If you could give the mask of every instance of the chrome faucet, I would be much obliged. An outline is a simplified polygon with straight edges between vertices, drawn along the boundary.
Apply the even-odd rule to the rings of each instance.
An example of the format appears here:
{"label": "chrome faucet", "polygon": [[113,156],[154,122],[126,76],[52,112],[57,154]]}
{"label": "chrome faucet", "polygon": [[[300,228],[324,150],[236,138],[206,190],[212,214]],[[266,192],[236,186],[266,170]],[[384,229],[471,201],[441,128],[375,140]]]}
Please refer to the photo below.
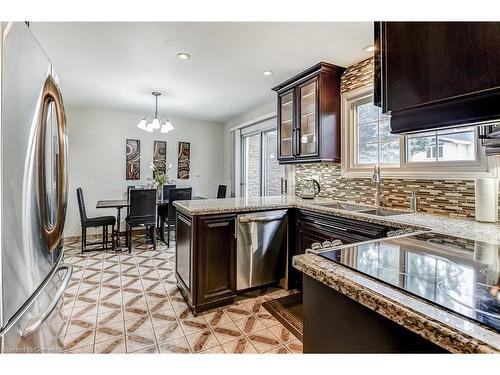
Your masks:
{"label": "chrome faucet", "polygon": [[375,193],[375,205],[376,207],[380,207],[382,198],[381,196],[380,187],[381,180],[380,171],[380,167],[379,165],[375,165],[374,170],[373,178],[372,178],[375,183],[376,190]]}

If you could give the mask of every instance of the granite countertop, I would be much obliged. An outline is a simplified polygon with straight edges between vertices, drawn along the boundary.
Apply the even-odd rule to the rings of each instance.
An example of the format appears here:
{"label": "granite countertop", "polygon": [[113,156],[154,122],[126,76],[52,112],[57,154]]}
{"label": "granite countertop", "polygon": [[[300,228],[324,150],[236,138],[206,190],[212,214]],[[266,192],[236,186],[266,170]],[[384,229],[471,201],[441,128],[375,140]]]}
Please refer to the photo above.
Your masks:
{"label": "granite countertop", "polygon": [[320,204],[331,203],[336,201],[325,198],[316,198],[312,200],[308,200],[292,195],[243,198],[212,199],[183,201],[175,201],[174,204],[180,212],[190,215],[201,215],[244,212],[288,208],[299,208],[311,211],[370,222],[399,227],[411,226],[417,229],[428,229],[443,234],[492,243],[500,245],[500,225],[492,223],[480,223],[472,220],[451,218],[423,213],[406,213],[384,217],[340,209],[321,206]]}
{"label": "granite countertop", "polygon": [[293,266],[307,275],[399,324],[451,352],[458,353],[500,353],[500,334],[450,312],[444,309],[407,294],[395,288],[379,282],[363,275],[346,267],[313,254],[306,254],[293,257]]}

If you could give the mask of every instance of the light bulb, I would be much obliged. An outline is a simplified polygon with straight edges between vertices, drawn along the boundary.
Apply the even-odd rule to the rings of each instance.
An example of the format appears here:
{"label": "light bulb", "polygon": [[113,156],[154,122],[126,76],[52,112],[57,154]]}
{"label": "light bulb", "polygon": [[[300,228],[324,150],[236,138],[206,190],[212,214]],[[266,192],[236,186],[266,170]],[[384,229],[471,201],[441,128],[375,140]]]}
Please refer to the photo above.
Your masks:
{"label": "light bulb", "polygon": [[161,128],[160,132],[163,133],[167,133],[168,131],[166,123],[165,125],[164,123],[161,127]]}
{"label": "light bulb", "polygon": [[145,130],[148,132],[151,132],[149,133],[153,132],[154,128],[153,130],[153,123],[148,123]]}
{"label": "light bulb", "polygon": [[164,125],[166,129],[166,133],[167,132],[174,130],[174,128],[172,124],[168,119]]}
{"label": "light bulb", "polygon": [[160,127],[161,127],[158,119],[156,118],[155,117],[152,121],[152,129],[157,130],[155,129],[160,129]]}
{"label": "light bulb", "polygon": [[146,120],[144,117],[139,123],[137,126],[138,128],[142,130],[146,130]]}

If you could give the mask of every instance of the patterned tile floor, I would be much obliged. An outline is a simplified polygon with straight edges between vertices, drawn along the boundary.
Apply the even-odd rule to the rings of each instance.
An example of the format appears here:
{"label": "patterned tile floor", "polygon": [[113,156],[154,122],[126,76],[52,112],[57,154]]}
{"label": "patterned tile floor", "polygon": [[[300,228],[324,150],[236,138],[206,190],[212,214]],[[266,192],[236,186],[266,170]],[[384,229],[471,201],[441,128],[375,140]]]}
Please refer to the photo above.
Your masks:
{"label": "patterned tile floor", "polygon": [[261,306],[264,301],[288,294],[285,290],[272,288],[240,296],[233,305],[194,317],[176,287],[175,272],[175,248],[158,245],[156,250],[146,243],[144,235],[133,238],[134,249],[132,253],[92,252],[81,255],[78,240],[65,244],[64,258],[74,266],[74,272],[64,297],[62,314],[65,321],[57,341],[66,353],[302,353],[302,343],[275,319]]}

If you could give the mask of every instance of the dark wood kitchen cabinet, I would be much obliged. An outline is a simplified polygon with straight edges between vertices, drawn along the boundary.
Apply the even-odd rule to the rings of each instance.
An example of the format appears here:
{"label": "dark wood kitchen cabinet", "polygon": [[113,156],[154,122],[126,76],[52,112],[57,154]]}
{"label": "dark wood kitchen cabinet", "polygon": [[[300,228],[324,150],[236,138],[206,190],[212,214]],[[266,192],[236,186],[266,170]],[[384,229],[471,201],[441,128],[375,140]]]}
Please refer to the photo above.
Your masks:
{"label": "dark wood kitchen cabinet", "polygon": [[391,125],[393,133],[402,133],[449,127],[486,121],[496,120],[500,118],[500,60],[500,22],[375,22],[375,102],[382,107],[383,113],[391,113]]}
{"label": "dark wood kitchen cabinet", "polygon": [[277,111],[278,127],[278,159],[280,164],[289,163],[318,162],[340,162],[341,158],[340,149],[340,82],[341,76],[345,69],[325,62],[321,62],[292,78],[273,88],[278,94],[278,107]]}
{"label": "dark wood kitchen cabinet", "polygon": [[[396,229],[387,226],[350,219],[344,218],[303,210],[299,210],[296,214],[295,226],[295,246],[294,255],[303,254],[307,248],[311,248],[312,243],[319,242],[339,240],[344,244],[366,241],[372,239],[381,238],[386,236],[388,231]],[[293,268],[289,270],[290,274],[289,279],[289,287],[301,287],[302,275],[300,271]]]}
{"label": "dark wood kitchen cabinet", "polygon": [[176,270],[177,284],[186,301],[195,314],[216,307],[231,304],[236,294],[235,280],[236,258],[235,225],[235,214],[225,215],[190,216],[177,212]]}

